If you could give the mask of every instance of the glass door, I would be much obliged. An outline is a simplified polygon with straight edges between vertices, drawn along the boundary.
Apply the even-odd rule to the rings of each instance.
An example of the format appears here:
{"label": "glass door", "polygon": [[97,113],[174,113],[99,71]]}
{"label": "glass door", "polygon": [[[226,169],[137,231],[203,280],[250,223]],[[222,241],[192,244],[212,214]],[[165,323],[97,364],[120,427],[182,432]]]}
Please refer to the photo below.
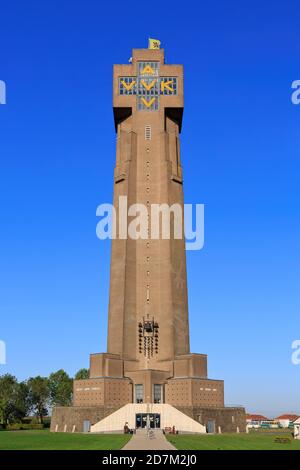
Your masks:
{"label": "glass door", "polygon": [[160,414],[154,413],[140,413],[136,414],[136,429],[142,428],[143,429],[147,427],[147,421],[149,424],[150,428],[155,429],[159,429],[160,427]]}

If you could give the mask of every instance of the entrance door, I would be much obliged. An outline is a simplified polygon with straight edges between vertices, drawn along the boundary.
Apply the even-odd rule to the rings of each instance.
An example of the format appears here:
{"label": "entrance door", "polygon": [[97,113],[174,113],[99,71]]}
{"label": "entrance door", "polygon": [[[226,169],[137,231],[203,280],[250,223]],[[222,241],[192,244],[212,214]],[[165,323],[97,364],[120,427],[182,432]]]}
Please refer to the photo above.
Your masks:
{"label": "entrance door", "polygon": [[138,429],[142,427],[142,419],[141,414],[136,414],[136,429]]}
{"label": "entrance door", "polygon": [[154,413],[138,413],[140,414],[136,414],[136,428],[146,428],[147,426],[147,421],[149,424],[150,428],[156,429],[160,428],[160,414]]}
{"label": "entrance door", "polygon": [[90,421],[88,420],[84,420],[83,423],[83,432],[90,432],[90,426],[91,428]]}
{"label": "entrance door", "polygon": [[215,420],[208,420],[207,425],[207,432],[210,433],[215,433]]}
{"label": "entrance door", "polygon": [[160,427],[160,414],[154,414],[154,420],[155,426],[153,426],[157,429],[161,428]]}
{"label": "entrance door", "polygon": [[147,426],[147,414],[141,414],[142,420],[142,428],[146,428]]}

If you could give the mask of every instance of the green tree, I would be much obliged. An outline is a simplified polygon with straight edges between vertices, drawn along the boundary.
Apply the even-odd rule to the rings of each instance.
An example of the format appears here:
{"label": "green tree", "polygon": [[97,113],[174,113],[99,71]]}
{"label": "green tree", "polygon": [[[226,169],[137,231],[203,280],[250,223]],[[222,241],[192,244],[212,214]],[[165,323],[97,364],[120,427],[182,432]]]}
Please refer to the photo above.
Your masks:
{"label": "green tree", "polygon": [[18,386],[17,378],[9,374],[4,375],[0,376],[0,419],[1,423],[5,426],[7,425],[10,419],[12,419],[14,408],[14,402],[16,394],[16,390]]}
{"label": "green tree", "polygon": [[75,380],[77,380],[88,379],[89,377],[89,369],[83,368],[79,370],[75,375]]}
{"label": "green tree", "polygon": [[12,416],[15,421],[20,421],[29,414],[30,410],[29,388],[26,382],[19,382],[15,388],[13,400],[13,405]]}
{"label": "green tree", "polygon": [[61,369],[56,372],[52,373],[49,377],[49,383],[50,397],[51,405],[66,406],[70,406],[72,401],[73,379],[69,377],[69,375],[63,370]]}
{"label": "green tree", "polygon": [[43,424],[43,417],[47,416],[48,412],[47,408],[49,404],[50,392],[49,383],[49,379],[45,377],[38,376],[29,379],[27,383],[29,390],[29,400],[30,406],[32,411],[35,412],[38,417],[41,424]]}

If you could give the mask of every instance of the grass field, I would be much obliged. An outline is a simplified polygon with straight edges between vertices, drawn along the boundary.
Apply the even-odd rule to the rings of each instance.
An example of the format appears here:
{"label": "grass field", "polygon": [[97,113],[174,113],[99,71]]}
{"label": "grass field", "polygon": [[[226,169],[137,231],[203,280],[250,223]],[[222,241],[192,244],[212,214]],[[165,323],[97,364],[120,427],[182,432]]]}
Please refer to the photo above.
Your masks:
{"label": "grass field", "polygon": [[[0,431],[0,450],[116,450],[120,449],[127,443],[131,436],[129,435],[103,435],[83,434],[51,433],[47,431]],[[236,434],[196,435],[166,435],[167,439],[179,450],[300,450],[300,440],[296,441],[292,439],[290,443],[275,443],[276,434],[264,433],[240,434]],[[287,432],[286,437],[292,437]],[[282,432],[278,436],[283,437]]]}
{"label": "grass field", "polygon": [[131,436],[129,435],[101,435],[83,434],[51,433],[48,431],[0,431],[0,450],[117,450],[122,448],[127,443]]}
{"label": "grass field", "polygon": [[[276,434],[252,433],[254,434],[222,434],[197,436],[195,435],[166,435],[167,439],[179,450],[300,450],[300,440],[293,440],[289,443],[275,443]],[[286,434],[285,437],[291,437],[291,434]],[[279,437],[283,437],[283,433],[280,433]]]}

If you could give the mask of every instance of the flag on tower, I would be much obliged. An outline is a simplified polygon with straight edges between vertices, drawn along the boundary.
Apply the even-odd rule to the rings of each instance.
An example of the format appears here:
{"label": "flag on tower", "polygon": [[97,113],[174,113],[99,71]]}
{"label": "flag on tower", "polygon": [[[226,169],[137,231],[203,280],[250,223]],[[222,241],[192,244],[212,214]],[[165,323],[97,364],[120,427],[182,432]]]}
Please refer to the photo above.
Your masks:
{"label": "flag on tower", "polygon": [[149,43],[148,48],[151,49],[160,49],[161,42],[159,41],[161,40],[149,38]]}

